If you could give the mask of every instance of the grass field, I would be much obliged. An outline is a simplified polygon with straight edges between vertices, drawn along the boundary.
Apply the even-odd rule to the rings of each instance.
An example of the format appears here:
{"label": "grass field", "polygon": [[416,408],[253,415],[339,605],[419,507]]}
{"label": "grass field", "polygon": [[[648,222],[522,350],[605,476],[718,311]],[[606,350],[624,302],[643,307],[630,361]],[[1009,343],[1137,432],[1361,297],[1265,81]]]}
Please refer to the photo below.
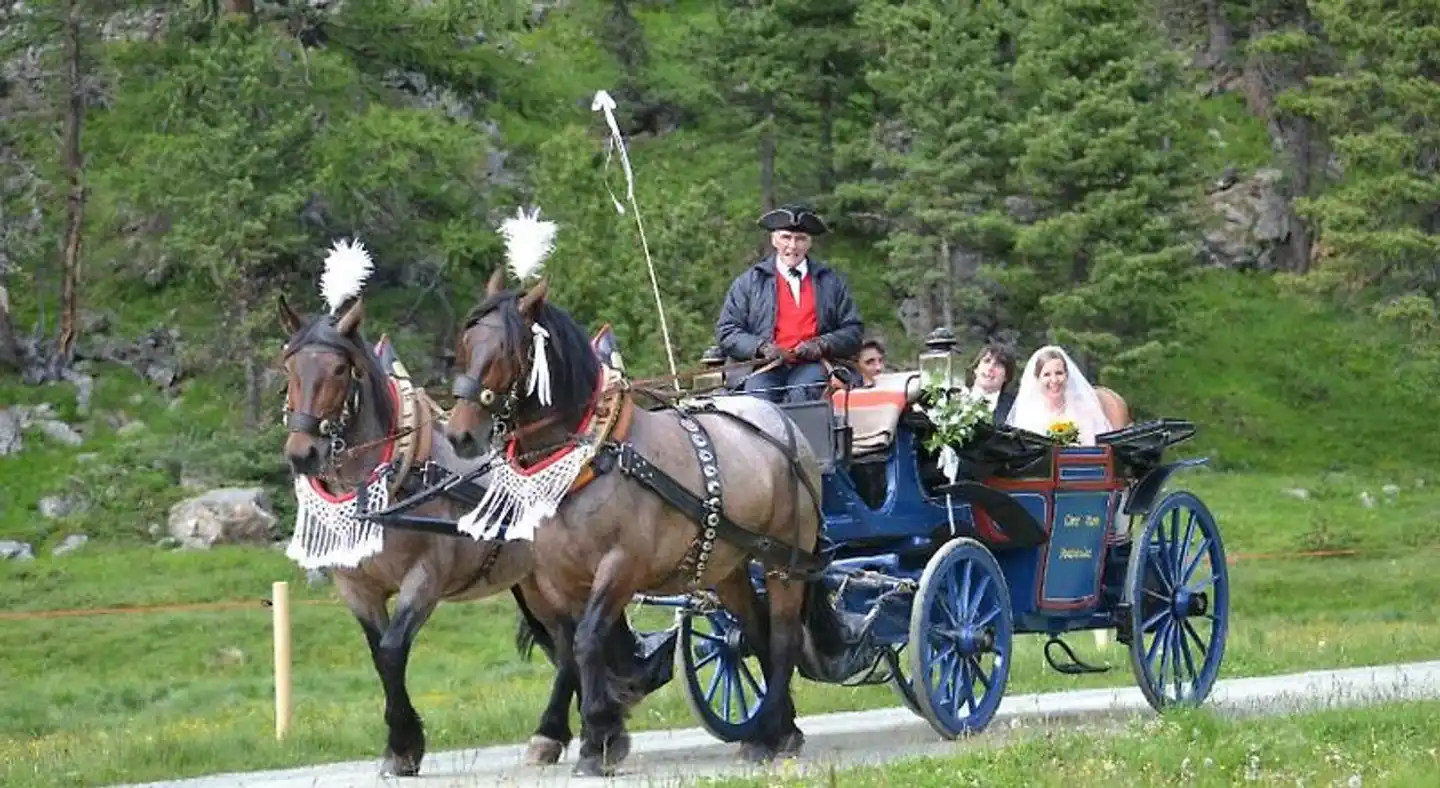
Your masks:
{"label": "grass field", "polygon": [[[98,547],[60,558],[0,565],[0,606],[10,617],[20,611],[252,599],[253,608],[238,610],[0,620],[0,785],[81,786],[375,756],[382,743],[381,698],[358,628],[326,589],[307,589],[295,567],[278,550],[233,548],[191,553]],[[1440,538],[1440,495],[1410,479],[1393,498],[1382,494],[1380,485],[1401,480],[1344,476],[1297,478],[1198,472],[1177,481],[1199,492],[1219,517],[1232,556],[1233,620],[1224,676],[1255,675],[1430,658],[1440,653],[1440,628],[1429,601],[1440,595],[1440,577],[1431,570]],[[411,688],[434,750],[518,740],[529,734],[546,696],[551,672],[542,658],[522,663],[512,650],[513,602],[503,599],[442,608],[422,633],[411,666]],[[281,745],[273,740],[269,614],[258,602],[278,578],[292,580],[296,718],[293,737]],[[1074,640],[1077,652],[1118,666],[1109,674],[1072,678],[1049,671],[1033,638],[1018,647],[1009,692],[1131,684],[1124,651],[1117,646],[1099,655],[1091,637]],[[893,706],[895,701],[888,687],[839,688],[799,681],[798,701],[801,713]],[[638,707],[631,723],[637,729],[693,725],[677,687],[672,684]],[[1268,555],[1318,549],[1353,549],[1359,556],[1327,559],[1273,558]],[[640,621],[664,625],[664,617],[646,610]],[[1297,486],[1310,491],[1305,501],[1284,492]],[[1366,489],[1378,500],[1372,509],[1359,501]]]}
{"label": "grass field", "polygon": [[1132,721],[1120,729],[1016,736],[1016,743],[966,748],[961,756],[893,761],[880,768],[857,768],[801,778],[731,779],[706,782],[712,788],[747,788],[841,784],[858,788],[1004,785],[1067,788],[1078,785],[1227,787],[1243,783],[1270,786],[1433,786],[1440,761],[1440,700],[1380,704],[1369,708],[1337,710],[1238,721],[1224,719],[1203,710]]}

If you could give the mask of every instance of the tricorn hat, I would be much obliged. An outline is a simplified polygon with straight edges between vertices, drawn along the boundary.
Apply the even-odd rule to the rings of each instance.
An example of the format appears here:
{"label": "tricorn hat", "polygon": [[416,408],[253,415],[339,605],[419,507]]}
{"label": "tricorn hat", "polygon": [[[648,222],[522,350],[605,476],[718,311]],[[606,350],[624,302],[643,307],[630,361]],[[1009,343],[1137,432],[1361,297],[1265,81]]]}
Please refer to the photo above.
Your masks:
{"label": "tricorn hat", "polygon": [[791,203],[772,210],[760,217],[757,224],[769,231],[793,231],[802,232],[814,236],[828,232],[828,227],[813,209],[803,204]]}

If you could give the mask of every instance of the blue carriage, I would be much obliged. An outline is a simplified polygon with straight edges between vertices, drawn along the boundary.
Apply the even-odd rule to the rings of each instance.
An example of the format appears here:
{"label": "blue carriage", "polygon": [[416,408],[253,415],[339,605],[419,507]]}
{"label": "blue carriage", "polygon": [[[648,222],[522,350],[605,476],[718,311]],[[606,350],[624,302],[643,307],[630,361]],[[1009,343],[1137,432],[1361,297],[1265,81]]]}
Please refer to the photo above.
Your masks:
{"label": "blue carriage", "polygon": [[[1189,491],[1164,491],[1173,472],[1205,460],[1163,461],[1165,450],[1195,434],[1192,423],[1168,419],[1143,422],[1098,437],[1094,447],[1063,446],[1045,436],[982,423],[960,451],[960,473],[951,483],[923,439],[935,428],[915,405],[922,399],[919,372],[882,375],[873,388],[839,393],[836,399],[783,406],[823,460],[824,539],[832,602],[847,621],[855,655],[849,675],[808,678],[850,685],[889,682],[904,703],[946,739],[983,730],[997,711],[1007,685],[1016,635],[1043,634],[1045,658],[1053,668],[1068,673],[1101,671],[1081,661],[1062,638],[1072,632],[1115,629],[1117,641],[1126,645],[1136,682],[1153,708],[1198,704],[1207,697],[1220,672],[1227,632],[1228,578],[1219,527],[1204,503]],[[638,600],[677,608],[675,674],[701,726],[724,742],[741,741],[756,721],[765,685],[735,620],[706,593]],[[757,592],[764,594],[760,568],[751,565]]]}

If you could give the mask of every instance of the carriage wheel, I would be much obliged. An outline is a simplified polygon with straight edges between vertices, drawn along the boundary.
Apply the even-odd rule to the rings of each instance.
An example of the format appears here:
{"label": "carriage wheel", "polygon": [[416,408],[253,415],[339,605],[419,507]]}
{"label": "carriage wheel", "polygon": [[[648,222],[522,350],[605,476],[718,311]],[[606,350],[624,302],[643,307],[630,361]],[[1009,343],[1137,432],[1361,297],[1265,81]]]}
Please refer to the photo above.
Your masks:
{"label": "carriage wheel", "polygon": [[1125,594],[1131,605],[1127,625],[1132,671],[1149,704],[1158,711],[1166,707],[1199,705],[1208,695],[1219,675],[1228,628],[1228,574],[1224,551],[1216,521],[1204,504],[1190,492],[1178,492],[1168,495],[1153,511],[1134,543],[1128,565]]}
{"label": "carriage wheel", "polygon": [[1008,585],[998,563],[988,549],[973,539],[959,538],[948,542],[929,560],[914,598],[908,644],[910,676],[920,713],[940,735],[948,739],[983,730],[997,710],[1007,684],[1013,640],[1013,611]]}
{"label": "carriage wheel", "polygon": [[679,643],[676,652],[677,668],[684,678],[686,702],[703,729],[723,742],[739,742],[751,736],[759,724],[758,713],[765,694],[765,677],[757,657],[744,641],[738,620],[726,611],[719,610],[704,614],[679,612]]}

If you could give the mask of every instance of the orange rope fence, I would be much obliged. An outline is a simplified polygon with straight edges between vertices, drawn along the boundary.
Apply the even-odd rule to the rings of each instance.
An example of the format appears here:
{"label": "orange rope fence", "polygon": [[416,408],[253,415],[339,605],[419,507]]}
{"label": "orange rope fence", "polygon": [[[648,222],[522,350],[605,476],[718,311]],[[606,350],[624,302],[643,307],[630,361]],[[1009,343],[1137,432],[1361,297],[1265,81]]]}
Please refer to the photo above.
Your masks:
{"label": "orange rope fence", "polygon": [[[179,603],[148,605],[130,605],[98,608],[0,612],[0,622],[41,619],[128,614],[173,613],[237,610],[261,611],[271,608],[271,601],[266,599],[220,601],[203,603]],[[1267,553],[1241,553],[1228,555],[1226,563],[1230,565],[1243,561],[1303,559],[1307,558],[1368,557],[1360,551],[1352,549]],[[308,600],[292,600],[290,604],[317,605],[336,605],[341,601],[334,599],[312,599]]]}

